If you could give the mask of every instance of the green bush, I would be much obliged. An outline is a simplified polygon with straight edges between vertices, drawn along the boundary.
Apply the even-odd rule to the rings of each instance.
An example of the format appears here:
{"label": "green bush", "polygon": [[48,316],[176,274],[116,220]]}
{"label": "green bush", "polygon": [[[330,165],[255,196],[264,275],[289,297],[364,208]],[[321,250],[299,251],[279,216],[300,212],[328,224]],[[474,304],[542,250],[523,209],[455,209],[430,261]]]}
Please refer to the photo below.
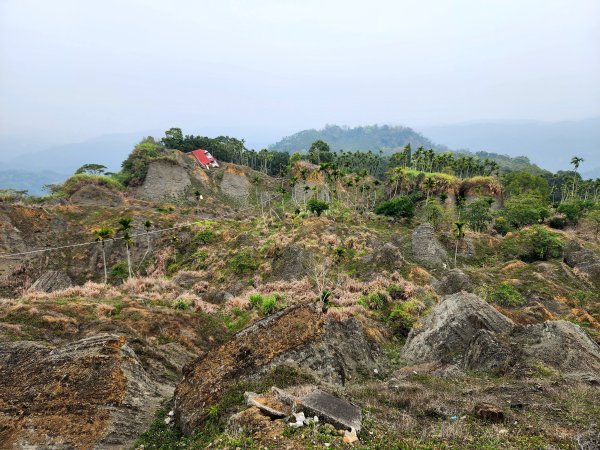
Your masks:
{"label": "green bush", "polygon": [[399,218],[412,218],[414,215],[414,202],[409,196],[399,196],[381,203],[376,207],[375,212],[377,214]]}
{"label": "green bush", "polygon": [[327,202],[320,200],[316,198],[311,198],[307,203],[307,207],[309,211],[319,216],[325,211],[329,209],[329,205]]}
{"label": "green bush", "polygon": [[126,262],[121,262],[114,265],[111,269],[110,274],[110,278],[115,282],[121,282],[128,278],[128,267]]}
{"label": "green bush", "polygon": [[558,234],[548,230],[541,226],[534,226],[530,228],[522,230],[510,237],[505,237],[502,243],[502,249],[505,255],[510,258],[516,257],[526,261],[546,260],[552,258],[558,258],[562,256],[562,250],[564,246],[564,242]]}
{"label": "green bush", "polygon": [[444,210],[438,201],[432,198],[432,199],[427,200],[421,208],[420,215],[420,219],[431,224],[437,228],[442,221],[444,216]]}
{"label": "green bush", "polygon": [[508,222],[512,226],[516,228],[537,224],[542,222],[545,218],[549,217],[549,211],[542,200],[538,197],[533,195],[521,195],[510,198],[507,202],[501,214]]}
{"label": "green bush", "polygon": [[194,242],[198,244],[202,245],[206,244],[210,242],[214,239],[215,235],[211,230],[206,229],[199,231],[194,237]]}
{"label": "green bush", "polygon": [[403,336],[407,336],[414,324],[425,310],[425,305],[421,302],[417,300],[411,300],[402,302],[396,304],[388,316],[388,323],[394,332]]}
{"label": "green bush", "polygon": [[516,307],[525,305],[525,300],[519,291],[510,283],[505,281],[500,283],[494,290],[490,295],[490,299],[494,302],[501,305],[509,307]]}
{"label": "green bush", "polygon": [[593,207],[593,203],[588,201],[578,200],[571,200],[573,201],[565,202],[561,203],[557,208],[557,212],[563,214],[568,222],[573,225],[576,225],[580,219],[587,211]]}
{"label": "green bush", "polygon": [[480,232],[486,231],[493,218],[490,209],[490,207],[494,200],[491,198],[480,198],[468,204],[465,209],[465,219],[469,227],[470,228],[475,231]]}
{"label": "green bush", "polygon": [[264,296],[260,294],[252,294],[249,299],[251,307],[254,308],[260,308],[264,300]]}
{"label": "green bush", "polygon": [[565,228],[568,224],[568,220],[564,217],[558,216],[552,216],[548,221],[548,225],[552,228],[557,229],[561,229]]}
{"label": "green bush", "polygon": [[134,186],[142,183],[146,176],[150,162],[160,159],[167,159],[169,154],[163,145],[155,141],[151,136],[144,139],[137,145],[129,156],[122,164],[122,170],[119,176],[124,185],[128,186],[130,185]]}
{"label": "green bush", "polygon": [[79,174],[75,174],[66,180],[61,189],[61,193],[67,196],[71,195],[85,185],[90,185],[103,186],[113,190],[122,190],[123,188],[122,184],[112,177],[101,175]]}
{"label": "green bush", "polygon": [[247,250],[242,250],[233,256],[229,261],[229,267],[235,272],[239,274],[246,274],[251,272],[255,270],[260,266],[255,256],[251,251]]}
{"label": "green bush", "polygon": [[190,308],[190,304],[187,300],[183,299],[179,299],[175,301],[173,305],[173,308],[177,310],[187,310]]}
{"label": "green bush", "polygon": [[386,305],[388,301],[388,299],[385,293],[375,292],[377,293],[372,293],[367,296],[363,296],[360,298],[358,303],[368,309],[373,310],[379,310],[383,309]]}
{"label": "green bush", "polygon": [[494,228],[497,233],[501,235],[505,235],[509,232],[513,230],[513,228],[508,221],[508,220],[501,216],[498,216],[494,221]]}
{"label": "green bush", "polygon": [[278,309],[282,309],[285,305],[283,301],[283,296],[278,293],[273,293],[272,295],[266,296],[257,293],[250,296],[250,303],[252,308],[260,310],[264,315],[272,314],[274,312]]}

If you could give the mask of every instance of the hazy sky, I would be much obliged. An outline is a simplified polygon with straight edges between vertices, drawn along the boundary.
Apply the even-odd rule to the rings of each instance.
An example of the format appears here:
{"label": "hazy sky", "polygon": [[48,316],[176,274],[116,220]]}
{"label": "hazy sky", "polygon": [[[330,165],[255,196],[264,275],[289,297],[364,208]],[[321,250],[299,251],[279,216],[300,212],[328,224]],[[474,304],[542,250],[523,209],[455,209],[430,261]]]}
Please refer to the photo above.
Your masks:
{"label": "hazy sky", "polygon": [[156,130],[177,126],[196,132],[219,130],[270,137],[331,123],[354,125],[374,123],[417,125],[493,119],[568,120],[600,115],[600,0],[396,0],[392,1],[264,0],[247,1],[121,0],[0,0],[0,134],[43,133],[62,138],[81,138],[105,133]]}

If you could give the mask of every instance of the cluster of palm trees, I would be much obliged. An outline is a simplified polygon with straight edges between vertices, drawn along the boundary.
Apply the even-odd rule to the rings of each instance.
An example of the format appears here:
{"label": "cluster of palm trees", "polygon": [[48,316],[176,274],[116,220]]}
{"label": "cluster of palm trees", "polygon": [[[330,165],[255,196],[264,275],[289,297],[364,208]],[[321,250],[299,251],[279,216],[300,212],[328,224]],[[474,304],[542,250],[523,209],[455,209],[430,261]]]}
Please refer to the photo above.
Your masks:
{"label": "cluster of palm trees", "polygon": [[[128,217],[123,217],[118,222],[119,226],[117,230],[107,227],[103,227],[93,230],[96,240],[101,243],[101,249],[103,261],[104,277],[104,283],[108,283],[108,271],[106,255],[106,242],[115,240],[115,236],[119,235],[119,240],[121,240],[125,246],[127,262],[128,276],[130,279],[134,273],[132,266],[131,253],[131,247],[135,244],[132,236],[133,224],[133,219]],[[143,224],[145,228],[146,242],[146,250],[138,266],[138,271],[141,266],[150,252],[151,248],[150,232],[153,222],[147,219]]]}
{"label": "cluster of palm trees", "polygon": [[499,171],[500,167],[498,163],[487,158],[483,159],[472,156],[457,156],[450,152],[438,153],[431,149],[426,150],[422,146],[413,152],[409,143],[401,151],[396,153],[390,158],[390,166],[407,168],[423,172],[451,172],[460,178],[467,178],[477,176],[484,176],[497,175]]}

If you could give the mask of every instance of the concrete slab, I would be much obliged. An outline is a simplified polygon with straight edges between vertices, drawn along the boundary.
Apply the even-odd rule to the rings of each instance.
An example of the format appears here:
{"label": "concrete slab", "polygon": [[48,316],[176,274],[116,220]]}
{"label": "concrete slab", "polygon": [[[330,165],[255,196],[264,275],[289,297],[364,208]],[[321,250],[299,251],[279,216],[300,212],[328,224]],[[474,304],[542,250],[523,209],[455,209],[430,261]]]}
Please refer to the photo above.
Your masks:
{"label": "concrete slab", "polygon": [[304,411],[309,416],[317,416],[324,422],[329,423],[338,428],[350,430],[352,428],[358,432],[361,427],[362,416],[360,408],[352,403],[320,390],[315,390],[300,399],[297,405],[297,409]]}

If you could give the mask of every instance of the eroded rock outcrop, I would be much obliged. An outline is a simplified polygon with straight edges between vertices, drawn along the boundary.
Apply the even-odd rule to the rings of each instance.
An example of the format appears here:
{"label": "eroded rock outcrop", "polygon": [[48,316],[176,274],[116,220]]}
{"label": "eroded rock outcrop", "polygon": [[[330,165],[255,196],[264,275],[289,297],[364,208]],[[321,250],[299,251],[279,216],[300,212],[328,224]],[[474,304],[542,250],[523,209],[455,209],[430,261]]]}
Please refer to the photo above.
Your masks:
{"label": "eroded rock outcrop", "polygon": [[578,270],[589,278],[593,282],[600,286],[600,256],[591,250],[583,248],[580,244],[575,241],[570,241],[565,248],[564,257],[565,261],[569,266]]}
{"label": "eroded rock outcrop", "polygon": [[118,192],[103,186],[101,186],[90,184],[86,184],[72,194],[69,198],[70,203],[83,206],[105,206],[114,207],[122,205],[124,202],[123,196]]}
{"label": "eroded rock outcrop", "polygon": [[65,272],[51,270],[43,273],[32,285],[30,289],[34,291],[45,292],[47,293],[65,289],[70,287],[73,285],[72,281]]}
{"label": "eroded rock outcrop", "polygon": [[430,314],[419,321],[410,332],[402,353],[403,358],[412,363],[437,362],[435,361],[451,362],[461,358],[463,353],[467,350],[472,339],[478,331],[482,329],[499,333],[509,333],[514,325],[512,321],[500,313],[487,303],[472,293],[461,292],[444,298],[433,310]]}
{"label": "eroded rock outcrop", "polygon": [[175,397],[175,417],[184,432],[191,433],[206,417],[210,406],[218,403],[231,388],[242,381],[255,378],[279,365],[292,363],[312,371],[322,381],[341,384],[358,373],[372,373],[377,364],[379,350],[376,344],[368,338],[360,322],[353,318],[342,321],[331,320],[314,304],[290,308],[266,318],[237,334],[232,340],[213,350],[190,365],[183,380],[177,387]]}
{"label": "eroded rock outcrop", "polygon": [[187,169],[175,161],[165,160],[158,160],[150,163],[148,167],[148,171],[143,183],[136,191],[136,196],[144,200],[152,201],[156,202],[170,200],[174,200],[185,194],[186,190],[191,187],[191,179]]}
{"label": "eroded rock outcrop", "polygon": [[252,185],[243,170],[233,165],[227,165],[224,170],[222,179],[220,183],[220,189],[222,193],[238,201],[244,201],[249,197]]}
{"label": "eroded rock outcrop", "polygon": [[472,292],[473,286],[470,277],[461,270],[459,269],[452,269],[442,275],[440,279],[433,282],[433,286],[437,293],[441,295],[450,295],[463,291]]}
{"label": "eroded rock outcrop", "polygon": [[448,254],[435,235],[435,229],[430,223],[424,223],[415,228],[412,234],[412,255],[415,260],[427,268],[435,268],[446,267],[448,262]]}
{"label": "eroded rock outcrop", "polygon": [[112,449],[128,448],[148,425],[162,398],[169,395],[168,391],[155,383],[147,376],[134,352],[125,342],[125,338],[114,335],[99,335],[71,343],[54,349],[31,342],[4,343],[0,348],[0,441],[4,448],[64,448],[87,449],[93,448]]}
{"label": "eroded rock outcrop", "polygon": [[524,375],[537,367],[548,367],[564,375],[581,381],[600,382],[600,347],[576,324],[559,320],[524,326],[516,324],[473,294],[462,292],[444,298],[429,315],[417,323],[410,333],[401,356],[411,364],[434,363],[454,364],[465,369],[500,374]]}

